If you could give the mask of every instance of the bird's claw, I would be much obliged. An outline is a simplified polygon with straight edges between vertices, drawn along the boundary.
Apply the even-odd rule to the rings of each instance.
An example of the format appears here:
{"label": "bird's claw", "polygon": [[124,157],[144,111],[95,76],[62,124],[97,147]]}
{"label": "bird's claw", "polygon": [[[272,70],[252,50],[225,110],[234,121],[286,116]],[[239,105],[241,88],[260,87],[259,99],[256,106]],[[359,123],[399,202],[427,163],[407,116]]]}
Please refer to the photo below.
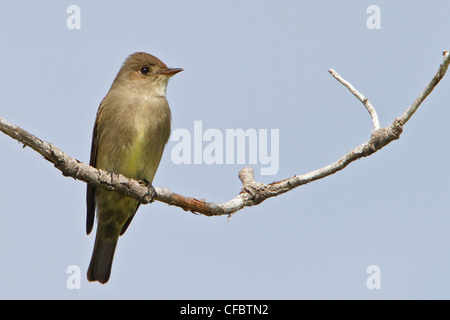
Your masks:
{"label": "bird's claw", "polygon": [[157,195],[156,191],[152,184],[148,181],[144,179],[145,180],[142,180],[144,184],[147,188],[148,192],[147,195],[150,199],[149,203],[152,203],[157,196]]}

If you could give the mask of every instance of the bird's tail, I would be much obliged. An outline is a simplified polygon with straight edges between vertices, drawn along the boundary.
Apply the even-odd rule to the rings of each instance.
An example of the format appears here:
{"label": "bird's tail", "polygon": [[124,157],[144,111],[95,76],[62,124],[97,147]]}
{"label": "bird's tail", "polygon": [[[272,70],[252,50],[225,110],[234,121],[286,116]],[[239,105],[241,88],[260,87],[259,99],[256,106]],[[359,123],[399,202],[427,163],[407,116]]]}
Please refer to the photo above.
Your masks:
{"label": "bird's tail", "polygon": [[87,274],[87,279],[90,281],[97,281],[103,284],[109,280],[116,246],[117,245],[118,237],[114,239],[103,239],[101,230],[102,226],[98,226],[93,252]]}

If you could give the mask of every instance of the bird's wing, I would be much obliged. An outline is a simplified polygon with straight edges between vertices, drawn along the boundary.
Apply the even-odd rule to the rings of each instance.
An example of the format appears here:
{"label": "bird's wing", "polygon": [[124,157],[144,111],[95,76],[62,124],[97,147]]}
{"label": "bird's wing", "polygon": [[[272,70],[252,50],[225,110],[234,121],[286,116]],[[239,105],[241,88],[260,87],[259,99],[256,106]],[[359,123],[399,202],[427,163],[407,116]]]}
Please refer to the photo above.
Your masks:
{"label": "bird's wing", "polygon": [[[92,231],[95,217],[95,187],[87,183],[87,192],[86,197],[87,209],[86,230],[87,235]],[[97,154],[98,146],[98,124],[99,116],[103,108],[104,102],[104,98],[101,103],[97,112],[96,119],[94,126],[92,138],[91,152],[90,159],[90,166],[96,167]]]}

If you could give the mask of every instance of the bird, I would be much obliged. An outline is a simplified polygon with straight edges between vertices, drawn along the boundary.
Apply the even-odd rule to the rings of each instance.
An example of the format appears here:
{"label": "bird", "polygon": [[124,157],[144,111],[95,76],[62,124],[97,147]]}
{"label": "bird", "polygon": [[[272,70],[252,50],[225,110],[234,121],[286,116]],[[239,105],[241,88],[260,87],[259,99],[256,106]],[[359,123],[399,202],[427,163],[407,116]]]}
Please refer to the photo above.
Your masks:
{"label": "bird", "polygon": [[[135,52],[127,57],[116,76],[108,92],[101,102],[97,112],[92,137],[90,160],[90,166],[113,173],[119,173],[129,178],[143,181],[148,187],[152,194],[156,195],[152,182],[160,162],[166,144],[169,138],[171,130],[171,112],[166,96],[166,90],[169,78],[184,69],[178,68],[170,68],[158,58],[148,53],[142,52]],[[104,284],[110,279],[112,264],[117,243],[119,238],[127,229],[141,203],[115,191],[87,184],[86,197],[87,210],[86,233],[89,235],[93,228],[95,217],[97,217],[97,229],[93,251],[87,273],[87,278],[90,282],[95,281]]]}

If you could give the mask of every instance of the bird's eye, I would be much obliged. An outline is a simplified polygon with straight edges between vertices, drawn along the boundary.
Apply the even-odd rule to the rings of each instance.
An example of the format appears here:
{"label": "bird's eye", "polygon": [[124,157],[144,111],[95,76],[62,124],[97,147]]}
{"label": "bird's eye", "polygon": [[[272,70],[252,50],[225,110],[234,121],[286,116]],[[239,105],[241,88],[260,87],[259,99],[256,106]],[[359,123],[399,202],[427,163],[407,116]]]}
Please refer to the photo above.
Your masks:
{"label": "bird's eye", "polygon": [[148,67],[145,66],[143,67],[139,70],[141,74],[145,75],[149,73],[149,71],[150,71]]}

